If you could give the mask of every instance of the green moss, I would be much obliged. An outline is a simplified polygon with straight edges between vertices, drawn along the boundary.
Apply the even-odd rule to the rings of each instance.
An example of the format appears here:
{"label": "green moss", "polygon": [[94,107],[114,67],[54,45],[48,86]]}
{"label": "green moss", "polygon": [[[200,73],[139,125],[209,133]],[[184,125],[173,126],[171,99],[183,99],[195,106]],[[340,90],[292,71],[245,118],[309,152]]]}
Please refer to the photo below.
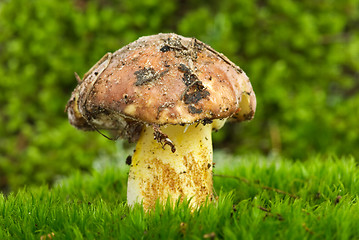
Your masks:
{"label": "green moss", "polygon": [[214,179],[218,200],[193,212],[189,208],[187,203],[177,204],[175,208],[158,205],[155,211],[146,214],[139,205],[130,210],[126,205],[126,179],[127,169],[121,170],[110,165],[99,171],[95,171],[90,175],[75,174],[71,178],[61,181],[52,190],[44,186],[24,189],[6,196],[0,196],[0,239],[38,239],[43,235],[54,233],[56,238],[65,239],[199,239],[205,238],[224,239],[355,239],[359,237],[359,231],[357,227],[359,207],[357,201],[359,190],[359,170],[354,159],[312,158],[300,163],[276,158],[271,159],[252,156],[244,158],[235,158],[225,155],[217,155],[218,159]]}

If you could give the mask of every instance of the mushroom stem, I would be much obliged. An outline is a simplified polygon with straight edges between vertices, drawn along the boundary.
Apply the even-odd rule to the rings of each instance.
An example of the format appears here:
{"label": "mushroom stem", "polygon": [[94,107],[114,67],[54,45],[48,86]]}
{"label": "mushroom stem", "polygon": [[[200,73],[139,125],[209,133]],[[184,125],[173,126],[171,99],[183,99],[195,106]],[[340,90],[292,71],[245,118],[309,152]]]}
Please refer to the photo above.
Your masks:
{"label": "mushroom stem", "polygon": [[161,131],[168,136],[175,146],[176,150],[173,154],[169,145],[163,146],[154,139],[154,131],[152,127],[144,127],[137,143],[135,152],[133,156],[128,181],[127,199],[129,206],[137,202],[142,202],[145,209],[149,209],[154,207],[157,199],[161,202],[166,202],[168,198],[174,203],[179,199],[183,200],[184,198],[191,199],[191,206],[196,207],[205,202],[207,198],[212,199],[212,158],[213,158],[211,133],[212,131],[212,124],[193,124],[188,126],[170,125],[161,127]]}

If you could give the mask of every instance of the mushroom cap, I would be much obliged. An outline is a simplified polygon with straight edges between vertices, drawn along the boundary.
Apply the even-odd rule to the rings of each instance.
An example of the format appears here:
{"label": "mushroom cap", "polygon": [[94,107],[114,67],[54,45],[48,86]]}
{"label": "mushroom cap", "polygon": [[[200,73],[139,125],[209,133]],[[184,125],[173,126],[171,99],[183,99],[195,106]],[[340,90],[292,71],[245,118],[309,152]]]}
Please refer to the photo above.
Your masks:
{"label": "mushroom cap", "polygon": [[106,129],[118,131],[122,137],[129,138],[128,134],[132,134],[133,130],[144,124],[156,125],[175,124],[188,124],[200,121],[207,123],[215,119],[229,118],[238,121],[249,120],[253,118],[256,107],[256,99],[250,82],[246,74],[237,66],[226,57],[202,42],[194,38],[188,38],[172,33],[142,37],[118,50],[112,54],[108,53],[88,71],[73,92],[66,108],[70,123],[79,129],[88,130]]}

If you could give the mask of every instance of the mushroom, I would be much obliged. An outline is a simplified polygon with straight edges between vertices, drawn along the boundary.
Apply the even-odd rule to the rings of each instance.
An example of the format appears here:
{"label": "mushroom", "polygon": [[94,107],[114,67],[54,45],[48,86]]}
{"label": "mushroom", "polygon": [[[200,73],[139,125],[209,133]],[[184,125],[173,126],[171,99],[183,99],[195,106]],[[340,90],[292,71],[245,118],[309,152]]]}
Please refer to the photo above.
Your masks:
{"label": "mushroom", "polygon": [[129,205],[142,202],[145,209],[151,209],[157,201],[164,202],[170,199],[173,203],[178,199],[190,199],[191,206],[196,207],[213,197],[212,164],[212,146],[211,131],[220,129],[227,119],[233,121],[252,120],[256,107],[256,98],[249,80],[245,73],[226,57],[199,40],[170,33],[142,37],[113,53],[108,53],[87,72],[81,80],[76,73],[78,84],[67,104],[66,109],[70,123],[80,130],[95,130],[102,134],[100,130],[110,130],[118,137],[137,143],[132,159],[128,179],[127,201]]}

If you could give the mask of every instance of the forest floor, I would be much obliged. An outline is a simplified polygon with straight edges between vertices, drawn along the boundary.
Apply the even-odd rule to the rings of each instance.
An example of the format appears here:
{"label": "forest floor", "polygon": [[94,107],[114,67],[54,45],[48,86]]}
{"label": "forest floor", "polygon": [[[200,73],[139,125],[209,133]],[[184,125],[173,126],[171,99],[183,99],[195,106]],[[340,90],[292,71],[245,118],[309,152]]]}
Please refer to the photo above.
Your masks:
{"label": "forest floor", "polygon": [[358,202],[359,184],[359,167],[353,158],[314,157],[305,161],[296,161],[274,157],[247,156],[235,157],[216,153],[217,164],[214,172],[214,184],[216,195],[216,200],[194,211],[189,208],[187,203],[179,203],[173,208],[169,206],[159,206],[153,211],[145,213],[140,205],[130,208],[126,204],[126,186],[128,167],[117,167],[109,165],[95,170],[90,174],[78,173],[68,178],[61,180],[51,188],[44,186],[24,188],[8,195],[0,195],[0,239],[209,239],[359,239],[359,206]]}

